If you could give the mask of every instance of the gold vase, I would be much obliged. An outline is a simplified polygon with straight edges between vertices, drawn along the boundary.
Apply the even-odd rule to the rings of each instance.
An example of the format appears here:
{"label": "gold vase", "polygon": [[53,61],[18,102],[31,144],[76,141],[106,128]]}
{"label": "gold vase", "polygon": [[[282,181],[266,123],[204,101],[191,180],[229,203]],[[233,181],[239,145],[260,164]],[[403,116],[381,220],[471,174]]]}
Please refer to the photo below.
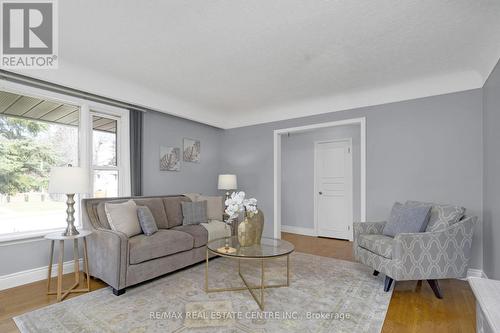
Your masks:
{"label": "gold vase", "polygon": [[244,247],[253,245],[255,243],[255,239],[256,231],[254,225],[250,223],[246,215],[244,221],[239,224],[238,229],[238,239],[240,246]]}
{"label": "gold vase", "polygon": [[248,218],[250,224],[252,224],[255,230],[255,233],[254,244],[260,244],[263,231],[264,220],[264,216],[261,210],[257,210],[259,211],[251,217]]}

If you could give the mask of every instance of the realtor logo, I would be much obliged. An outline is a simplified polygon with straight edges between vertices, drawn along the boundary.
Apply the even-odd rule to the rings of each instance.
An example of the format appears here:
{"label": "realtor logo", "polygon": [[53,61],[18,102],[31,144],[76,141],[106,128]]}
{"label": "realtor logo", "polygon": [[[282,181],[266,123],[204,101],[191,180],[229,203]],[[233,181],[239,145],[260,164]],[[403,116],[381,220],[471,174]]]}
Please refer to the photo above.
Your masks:
{"label": "realtor logo", "polygon": [[28,69],[32,68],[40,69],[57,68],[58,64],[57,31],[57,5],[56,0],[39,0],[23,1],[1,0],[1,14],[2,22],[1,26],[2,30],[1,35],[2,39],[1,44],[1,60],[0,67],[8,69]]}

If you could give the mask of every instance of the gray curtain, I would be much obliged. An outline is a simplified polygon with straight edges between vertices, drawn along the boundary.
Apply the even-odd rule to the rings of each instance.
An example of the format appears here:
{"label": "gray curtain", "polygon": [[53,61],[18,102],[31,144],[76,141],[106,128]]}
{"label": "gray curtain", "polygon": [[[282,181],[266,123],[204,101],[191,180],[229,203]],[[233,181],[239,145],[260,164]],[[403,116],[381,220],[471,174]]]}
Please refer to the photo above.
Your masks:
{"label": "gray curtain", "polygon": [[142,169],[142,159],[143,151],[142,147],[143,137],[143,112],[135,110],[130,110],[130,153],[131,163],[130,167],[131,173],[131,192],[132,196],[139,196],[143,195],[142,182],[143,178]]}

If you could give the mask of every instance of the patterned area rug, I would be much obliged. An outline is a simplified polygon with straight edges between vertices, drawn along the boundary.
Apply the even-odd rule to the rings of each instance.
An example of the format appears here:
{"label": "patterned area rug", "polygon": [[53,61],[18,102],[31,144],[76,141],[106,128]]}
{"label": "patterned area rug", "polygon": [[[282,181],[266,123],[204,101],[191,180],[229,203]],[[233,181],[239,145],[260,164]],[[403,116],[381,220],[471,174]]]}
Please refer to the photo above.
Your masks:
{"label": "patterned area rug", "polygon": [[[238,291],[206,294],[204,290],[204,263],[194,266],[127,290],[124,295],[117,297],[112,294],[111,288],[105,288],[13,318],[22,332],[216,332],[380,332],[392,293],[384,293],[382,278],[373,276],[369,268],[357,263],[294,252],[290,258],[291,278],[291,287],[265,289],[265,312],[260,310],[248,291]],[[216,258],[210,261],[209,270],[210,288],[243,286],[237,273],[237,261],[225,258]],[[284,284],[286,274],[285,257],[266,262],[266,284]],[[242,263],[242,273],[253,284],[258,284],[260,276],[260,263]]]}

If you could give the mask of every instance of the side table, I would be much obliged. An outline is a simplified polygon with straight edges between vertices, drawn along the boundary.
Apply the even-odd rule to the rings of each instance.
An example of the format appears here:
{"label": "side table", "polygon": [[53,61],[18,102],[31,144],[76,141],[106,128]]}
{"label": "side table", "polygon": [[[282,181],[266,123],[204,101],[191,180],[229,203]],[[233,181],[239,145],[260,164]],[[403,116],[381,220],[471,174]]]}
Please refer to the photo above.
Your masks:
{"label": "side table", "polygon": [[[87,242],[85,238],[93,232],[89,230],[79,230],[79,234],[72,236],[63,236],[60,232],[56,233],[47,234],[44,238],[51,241],[50,252],[50,259],[48,269],[47,292],[48,295],[57,295],[57,302],[62,301],[68,294],[73,293],[87,292],[90,291],[90,283],[88,265]],[[73,250],[74,266],[75,282],[68,290],[62,290],[64,250],[64,242],[67,240],[73,240]],[[51,291],[51,279],[54,251],[54,245],[55,241],[59,242],[58,270],[57,281],[57,287],[56,291]],[[82,240],[84,253],[83,252],[84,277],[87,283],[85,288],[75,289],[79,286],[80,280],[79,255],[78,244],[79,238]]]}

